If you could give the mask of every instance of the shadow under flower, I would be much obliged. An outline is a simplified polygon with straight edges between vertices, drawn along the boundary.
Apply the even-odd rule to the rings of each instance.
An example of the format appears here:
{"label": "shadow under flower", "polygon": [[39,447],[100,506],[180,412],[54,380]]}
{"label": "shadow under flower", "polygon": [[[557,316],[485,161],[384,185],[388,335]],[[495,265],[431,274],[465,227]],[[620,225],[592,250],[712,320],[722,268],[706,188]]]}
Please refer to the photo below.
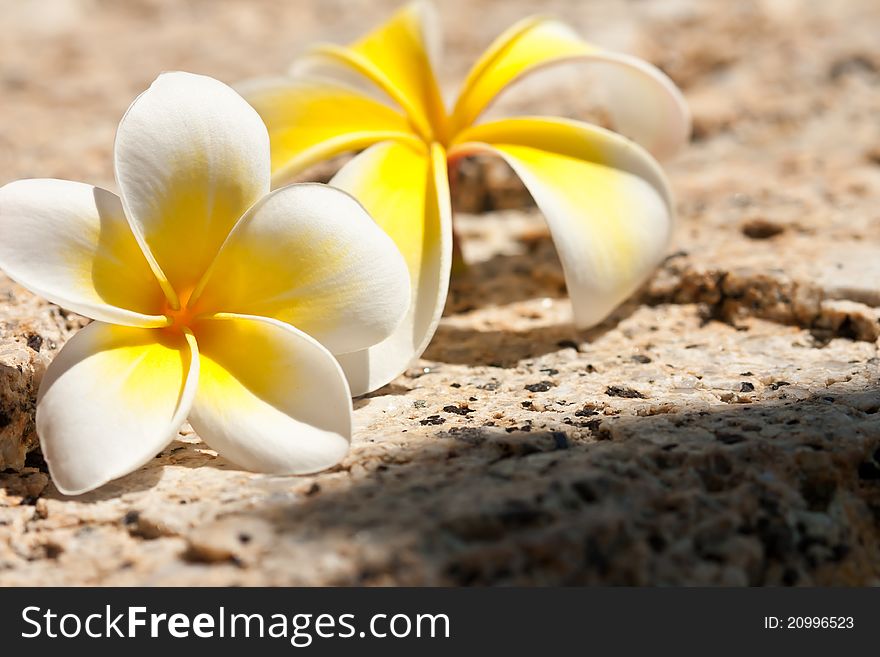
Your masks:
{"label": "shadow under flower", "polygon": [[469,263],[462,271],[455,272],[452,276],[445,314],[460,313],[491,306],[502,306],[519,301],[538,298],[563,298],[567,296],[564,277],[553,243],[549,235],[542,233],[524,242],[526,252],[519,254],[496,254],[486,260]]}
{"label": "shadow under flower", "polygon": [[453,325],[441,322],[433,340],[424,354],[423,358],[440,362],[467,365],[485,365],[504,368],[515,367],[519,361],[566,349],[580,350],[580,345],[594,341],[615,328],[639,308],[638,303],[630,302],[621,306],[601,324],[589,329],[577,329],[574,325],[567,323],[520,330],[483,330]]}
{"label": "shadow under flower", "polygon": [[188,439],[174,441],[147,463],[133,472],[118,479],[109,482],[97,489],[77,496],[65,496],[51,485],[43,496],[52,499],[74,500],[83,504],[102,502],[118,498],[123,495],[150,490],[160,482],[166,466],[176,466],[190,468],[199,468],[206,467],[224,470],[239,470],[240,468],[212,451],[203,443]]}

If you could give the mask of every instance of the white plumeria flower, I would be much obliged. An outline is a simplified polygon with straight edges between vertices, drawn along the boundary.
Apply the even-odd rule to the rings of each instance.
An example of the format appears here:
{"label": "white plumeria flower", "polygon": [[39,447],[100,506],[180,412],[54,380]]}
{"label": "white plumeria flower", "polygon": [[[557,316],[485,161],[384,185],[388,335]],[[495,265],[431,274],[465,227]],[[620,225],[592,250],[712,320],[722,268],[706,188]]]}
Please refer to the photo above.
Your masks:
{"label": "white plumeria flower", "polygon": [[229,87],[211,78],[179,72],[162,75],[131,106],[119,125],[115,147],[115,171],[121,197],[87,184],[57,180],[21,180],[0,188],[0,265],[12,279],[55,303],[96,320],[74,336],[50,365],[39,390],[36,424],[42,448],[58,490],[71,495],[88,491],[141,466],[171,442],[185,418],[209,445],[241,467],[269,473],[310,473],[336,464],[348,451],[352,424],[350,388],[334,355],[357,351],[386,339],[402,320],[410,301],[408,269],[394,244],[350,195],[319,184],[291,185],[270,193],[270,158],[268,132],[256,112]]}

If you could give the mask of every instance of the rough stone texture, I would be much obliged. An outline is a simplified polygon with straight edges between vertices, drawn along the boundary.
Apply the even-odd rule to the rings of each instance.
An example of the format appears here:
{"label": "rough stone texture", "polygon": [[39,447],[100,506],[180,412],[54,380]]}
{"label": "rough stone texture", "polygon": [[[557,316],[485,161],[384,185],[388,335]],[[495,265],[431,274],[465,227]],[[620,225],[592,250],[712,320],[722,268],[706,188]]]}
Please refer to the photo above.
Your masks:
{"label": "rough stone texture", "polygon": [[0,274],[0,372],[0,471],[7,469],[20,470],[25,464],[26,453],[38,445],[34,424],[34,410],[37,390],[43,373],[51,357],[81,322],[79,318],[47,304],[12,283]]}
{"label": "rough stone texture", "polygon": [[[457,208],[482,214],[459,214],[458,227],[470,268],[455,279],[445,318],[425,358],[388,387],[355,402],[358,431],[350,456],[332,471],[300,479],[245,474],[207,449],[187,430],[147,467],[88,495],[68,499],[55,491],[36,451],[26,461],[13,439],[32,445],[32,394],[47,359],[80,322],[4,281],[0,311],[0,400],[16,419],[2,428],[0,488],[0,584],[860,584],[880,584],[880,322],[880,156],[880,63],[876,47],[880,10],[873,0],[834,2],[567,2],[544,2],[602,44],[624,47],[662,65],[684,89],[696,119],[694,144],[668,167],[681,218],[672,254],[645,288],[602,325],[585,333],[572,329],[562,274],[544,225],[505,166],[470,160],[456,173]],[[115,123],[130,100],[160,69],[192,69],[230,80],[283,69],[291,55],[311,39],[347,39],[363,29],[362,2],[60,2],[36,21],[24,4],[2,0],[0,177],[59,176],[112,185],[110,153]],[[449,49],[443,83],[450,91],[490,37],[533,8],[529,2],[454,2],[441,3]],[[572,85],[565,71],[502,99],[496,110],[555,112],[603,120],[582,83]],[[370,2],[370,16],[380,17],[391,2]]]}

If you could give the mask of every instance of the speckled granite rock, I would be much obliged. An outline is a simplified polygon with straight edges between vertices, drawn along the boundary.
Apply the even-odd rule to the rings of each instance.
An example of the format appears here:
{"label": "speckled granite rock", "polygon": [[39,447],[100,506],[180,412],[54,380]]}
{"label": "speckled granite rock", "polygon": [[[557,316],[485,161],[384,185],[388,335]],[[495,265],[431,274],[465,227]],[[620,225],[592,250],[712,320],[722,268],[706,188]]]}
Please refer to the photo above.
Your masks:
{"label": "speckled granite rock", "polygon": [[33,423],[35,396],[43,366],[35,357],[35,353],[17,342],[12,340],[0,342],[0,462],[0,468],[18,470],[24,467],[26,453],[34,448],[37,442]]}
{"label": "speckled granite rock", "polygon": [[[875,344],[836,338],[819,348],[808,331],[750,319],[740,329],[703,320],[695,306],[640,307],[620,321],[586,335],[558,334],[554,323],[541,326],[545,339],[519,344],[478,329],[465,337],[447,322],[430,358],[386,389],[357,403],[358,436],[352,454],[334,471],[303,478],[268,477],[240,472],[186,435],[147,467],[99,491],[74,499],[60,497],[39,470],[5,477],[0,582],[147,584],[418,584],[535,583],[852,584],[876,581],[878,561],[876,514],[880,504],[880,395],[873,388],[879,375]],[[443,343],[473,351],[477,365],[457,364]],[[514,349],[529,349],[515,364],[487,364]]]}
{"label": "speckled granite rock", "polygon": [[36,395],[42,375],[48,362],[73,329],[80,325],[79,318],[67,315],[34,297],[11,282],[0,274],[0,347],[0,472],[7,469],[18,470],[24,467],[27,452],[36,447],[37,441],[34,424],[34,411]]}
{"label": "speckled granite rock", "polygon": [[[625,47],[657,61],[683,86],[694,112],[697,133],[691,148],[668,167],[682,217],[670,257],[644,289],[602,325],[585,333],[572,329],[560,267],[542,222],[504,166],[470,162],[459,171],[457,207],[489,214],[457,217],[469,269],[455,280],[444,320],[424,359],[386,388],[355,402],[358,434],[348,459],[331,471],[308,477],[273,477],[244,473],[205,448],[189,430],[142,470],[80,498],[59,496],[35,452],[20,471],[0,473],[0,584],[693,584],[880,585],[880,267],[876,249],[880,241],[880,66],[875,47],[880,10],[872,0],[808,4],[789,2],[550,2],[545,3],[602,43]],[[88,3],[72,1],[39,28],[11,29],[0,45],[0,83],[11,118],[0,126],[2,176],[57,175],[111,184],[109,154],[115,122],[130,99],[161,69],[188,68],[230,80],[284,68],[292,52],[312,38],[348,39],[362,29],[360,12],[329,12],[325,3],[217,3],[145,1],[111,5],[84,23]],[[77,323],[14,287],[15,294],[1,310],[3,349],[37,368]],[[491,35],[533,8],[526,2],[484,2],[480,21],[454,21],[475,11],[471,0],[441,3],[451,51],[443,83],[449,90]],[[497,109],[600,115],[562,75],[555,90],[503,98]],[[16,3],[0,1],[5,21],[30,26]],[[195,16],[202,35],[226,46],[209,50],[190,36]],[[39,354],[26,347],[32,332],[45,338]]]}

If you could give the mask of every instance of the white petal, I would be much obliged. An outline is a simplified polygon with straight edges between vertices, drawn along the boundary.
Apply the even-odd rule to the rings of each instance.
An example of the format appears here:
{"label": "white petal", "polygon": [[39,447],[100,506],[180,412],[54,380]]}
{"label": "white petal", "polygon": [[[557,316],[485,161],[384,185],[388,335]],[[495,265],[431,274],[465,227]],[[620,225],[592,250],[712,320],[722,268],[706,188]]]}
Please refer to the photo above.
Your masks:
{"label": "white petal", "polygon": [[13,182],[0,189],[0,267],[21,285],[57,304],[92,318],[134,326],[163,326],[166,320],[160,315],[164,302],[162,291],[128,225],[118,197],[108,191],[85,184],[59,180],[33,179]]}
{"label": "white petal", "polygon": [[[597,47],[585,41],[567,25],[553,19],[538,16],[524,19],[497,38],[472,68],[465,81],[452,116],[453,132],[467,128],[500,94],[517,81],[548,66],[569,62],[582,62],[596,65],[602,77],[604,91],[608,96],[607,109],[611,116],[616,130],[639,143],[656,157],[663,158],[671,156],[687,143],[690,132],[690,113],[681,92],[664,73],[649,63],[632,56],[613,52]],[[595,93],[591,86],[584,91],[591,96]]]}
{"label": "white petal", "polygon": [[371,147],[346,165],[330,183],[353,194],[370,212],[377,222],[394,240],[407,263],[412,286],[412,304],[402,323],[389,338],[368,350],[338,355],[354,394],[359,395],[381,387],[398,375],[427,348],[439,322],[448,291],[452,252],[451,212],[445,153],[436,143],[430,151],[416,150],[407,144],[385,143]]}
{"label": "white petal", "polygon": [[265,197],[237,225],[212,267],[202,292],[196,290],[191,301],[195,313],[201,309],[275,318],[295,326],[317,340],[334,353],[344,353],[372,346],[388,337],[400,323],[409,306],[410,286],[406,264],[394,243],[350,195],[326,185],[306,183],[285,187]]}
{"label": "white petal", "polygon": [[351,433],[352,408],[349,390],[341,369],[331,354],[311,337],[280,321],[257,317],[224,314],[197,322],[194,328],[201,354],[201,370],[198,390],[189,420],[202,439],[226,458],[245,468],[275,474],[301,474],[322,470],[339,462],[347,454]]}
{"label": "white petal", "polygon": [[195,343],[191,337],[161,329],[139,329],[94,322],[79,332],[66,344],[47,370],[39,392],[36,423],[42,449],[57,489],[66,494],[80,494],[133,471],[151,459],[173,439],[190,408],[196,389],[199,361]]}
{"label": "white petal", "polygon": [[689,108],[681,92],[670,78],[650,63],[630,55],[605,51],[601,51],[586,59],[594,61],[600,65],[601,76],[608,99],[607,106],[616,130],[640,144],[656,157],[662,160],[672,157],[687,145],[691,132],[691,117]]}
{"label": "white petal", "polygon": [[450,152],[453,157],[489,150],[500,154],[516,172],[529,190],[547,220],[564,271],[577,325],[585,327],[597,324],[641,285],[662,259],[671,234],[674,210],[665,176],[656,161],[638,145],[612,132],[588,124],[565,120],[539,117],[512,119],[478,125],[464,133],[460,138],[471,141],[453,147]]}
{"label": "white petal", "polygon": [[269,141],[267,130],[256,111],[229,87],[213,78],[177,72],[163,74],[132,104],[119,126],[115,150],[116,175],[124,205],[135,232],[153,258],[157,274],[166,279],[176,292],[191,291],[212,260],[233,226],[249,207],[269,191],[270,171]]}

